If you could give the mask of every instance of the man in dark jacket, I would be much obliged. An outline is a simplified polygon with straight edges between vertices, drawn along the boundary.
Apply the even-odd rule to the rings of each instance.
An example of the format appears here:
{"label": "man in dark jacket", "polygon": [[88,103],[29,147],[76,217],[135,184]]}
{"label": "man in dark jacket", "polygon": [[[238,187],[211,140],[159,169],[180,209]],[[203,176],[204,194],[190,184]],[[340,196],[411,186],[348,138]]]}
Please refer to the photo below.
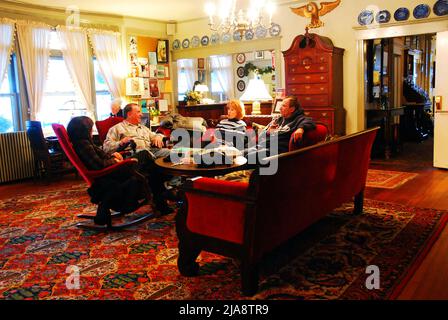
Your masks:
{"label": "man in dark jacket", "polygon": [[315,123],[312,118],[304,116],[304,111],[301,107],[296,96],[288,96],[283,101],[280,110],[281,116],[272,120],[268,125],[259,135],[258,143],[259,147],[270,149],[272,140],[277,138],[278,144],[278,154],[290,151],[289,150],[289,142],[292,135],[295,142],[300,141],[302,138],[305,131],[315,129]]}

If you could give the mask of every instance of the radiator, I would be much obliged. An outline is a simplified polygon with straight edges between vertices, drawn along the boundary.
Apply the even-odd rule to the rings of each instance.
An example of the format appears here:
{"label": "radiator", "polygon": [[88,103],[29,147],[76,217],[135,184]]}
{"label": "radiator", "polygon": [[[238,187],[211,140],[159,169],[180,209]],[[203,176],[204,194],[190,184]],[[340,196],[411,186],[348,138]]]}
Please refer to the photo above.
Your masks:
{"label": "radiator", "polygon": [[25,131],[19,131],[21,132],[5,133],[0,133],[0,183],[2,183],[17,180],[32,177],[34,173],[34,159],[32,150],[27,135]]}

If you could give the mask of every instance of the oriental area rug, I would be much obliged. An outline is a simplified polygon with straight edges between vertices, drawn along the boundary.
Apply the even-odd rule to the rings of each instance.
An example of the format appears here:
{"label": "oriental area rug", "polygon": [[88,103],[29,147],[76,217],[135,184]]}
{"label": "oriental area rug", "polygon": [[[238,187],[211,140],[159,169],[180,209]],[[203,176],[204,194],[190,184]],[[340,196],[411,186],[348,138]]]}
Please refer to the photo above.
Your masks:
{"label": "oriental area rug", "polygon": [[379,170],[369,169],[367,179],[366,186],[369,187],[381,188],[392,189],[396,188],[402,185],[408,181],[414,178],[419,174],[415,173],[394,171]]}
{"label": "oriental area rug", "polygon": [[[75,227],[78,213],[95,213],[96,207],[90,203],[85,185],[79,184],[63,190],[24,195],[0,201],[0,300],[65,299],[93,300],[102,299],[210,299],[214,300],[235,299],[247,299],[240,294],[239,261],[202,251],[198,261],[201,266],[200,275],[196,277],[183,277],[178,273],[176,262],[178,251],[173,214],[152,220],[126,231],[103,233],[82,230]],[[352,216],[352,204],[344,205],[268,256],[261,265],[260,291],[249,299],[392,299],[396,297],[432,245],[447,222],[447,213],[439,210],[415,208],[396,204],[366,200],[363,215]],[[366,289],[366,267],[376,265],[380,271],[380,289]],[[78,286],[73,278],[75,270],[79,276]],[[142,212],[151,209],[143,206]]]}

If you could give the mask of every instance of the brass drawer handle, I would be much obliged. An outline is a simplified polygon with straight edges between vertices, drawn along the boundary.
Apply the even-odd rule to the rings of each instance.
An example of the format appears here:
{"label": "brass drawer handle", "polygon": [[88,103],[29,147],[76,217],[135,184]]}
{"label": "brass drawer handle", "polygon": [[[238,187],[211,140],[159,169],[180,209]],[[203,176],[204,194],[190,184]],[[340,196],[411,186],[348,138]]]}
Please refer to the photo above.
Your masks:
{"label": "brass drawer handle", "polygon": [[310,112],[306,112],[304,113],[306,116],[310,115]]}
{"label": "brass drawer handle", "polygon": [[311,97],[306,97],[305,100],[309,101],[310,99],[311,101]]}
{"label": "brass drawer handle", "polygon": [[308,65],[306,66],[305,67],[306,70],[310,69],[311,66]]}
{"label": "brass drawer handle", "polygon": [[324,70],[324,67],[322,66],[318,69],[323,70]]}
{"label": "brass drawer handle", "polygon": [[304,78],[309,79],[311,78],[311,76],[307,76]]}
{"label": "brass drawer handle", "polygon": [[310,89],[312,87],[308,86],[305,86],[305,89]]}
{"label": "brass drawer handle", "polygon": [[294,92],[296,91],[296,88],[292,88],[291,91]]}
{"label": "brass drawer handle", "polygon": [[323,91],[325,90],[325,87],[321,87],[320,90]]}
{"label": "brass drawer handle", "polygon": [[324,80],[324,76],[321,76],[320,79],[323,80]]}
{"label": "brass drawer handle", "polygon": [[322,116],[325,117],[327,116],[327,113],[322,113]]}

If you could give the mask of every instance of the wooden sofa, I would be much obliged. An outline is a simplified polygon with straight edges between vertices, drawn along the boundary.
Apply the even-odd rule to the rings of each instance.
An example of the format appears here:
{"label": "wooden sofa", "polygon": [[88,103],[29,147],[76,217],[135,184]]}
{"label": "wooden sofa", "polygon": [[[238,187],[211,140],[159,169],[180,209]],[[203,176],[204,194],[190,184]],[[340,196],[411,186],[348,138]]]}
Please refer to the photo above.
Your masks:
{"label": "wooden sofa", "polygon": [[359,214],[363,208],[363,197],[372,146],[378,128],[374,128],[319,144],[268,158],[271,161],[278,161],[278,169],[275,175],[260,175],[258,169],[252,173],[249,183],[219,180],[210,178],[197,178],[187,182],[184,187],[186,200],[183,207],[178,213],[176,219],[176,228],[179,241],[178,269],[183,276],[196,276],[200,267],[195,260],[202,250],[237,258],[241,260],[242,291],[244,295],[253,295],[258,289],[258,264],[264,255],[296,235],[344,203],[354,199],[354,213]]}

